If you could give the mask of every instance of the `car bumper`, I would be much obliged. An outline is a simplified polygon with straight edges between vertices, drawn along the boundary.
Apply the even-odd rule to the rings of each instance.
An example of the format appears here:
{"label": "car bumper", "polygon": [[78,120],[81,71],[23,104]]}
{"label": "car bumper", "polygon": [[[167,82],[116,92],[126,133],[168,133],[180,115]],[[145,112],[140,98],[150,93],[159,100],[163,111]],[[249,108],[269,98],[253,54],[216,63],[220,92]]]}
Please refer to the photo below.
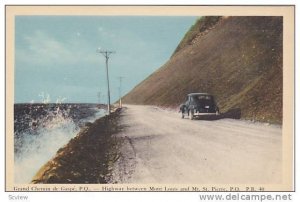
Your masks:
{"label": "car bumper", "polygon": [[197,112],[192,115],[196,116],[200,116],[213,115],[219,115],[215,112],[216,113],[201,113]]}

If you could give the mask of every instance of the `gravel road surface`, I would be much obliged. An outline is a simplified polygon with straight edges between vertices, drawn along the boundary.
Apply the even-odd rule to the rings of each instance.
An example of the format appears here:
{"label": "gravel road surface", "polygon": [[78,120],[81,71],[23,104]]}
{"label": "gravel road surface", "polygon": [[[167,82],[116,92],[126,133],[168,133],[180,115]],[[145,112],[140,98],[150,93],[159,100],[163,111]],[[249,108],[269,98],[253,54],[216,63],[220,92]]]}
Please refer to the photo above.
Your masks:
{"label": "gravel road surface", "polygon": [[121,124],[123,131],[118,135],[124,140],[120,149],[121,156],[114,166],[111,183],[133,183],[137,184],[150,183],[190,183],[200,184],[211,183],[242,184],[281,183],[282,148],[282,130],[281,126],[242,120],[224,119],[210,121],[206,120],[197,120],[181,119],[180,113],[173,111],[161,109],[153,106],[143,106],[127,105],[122,113]]}

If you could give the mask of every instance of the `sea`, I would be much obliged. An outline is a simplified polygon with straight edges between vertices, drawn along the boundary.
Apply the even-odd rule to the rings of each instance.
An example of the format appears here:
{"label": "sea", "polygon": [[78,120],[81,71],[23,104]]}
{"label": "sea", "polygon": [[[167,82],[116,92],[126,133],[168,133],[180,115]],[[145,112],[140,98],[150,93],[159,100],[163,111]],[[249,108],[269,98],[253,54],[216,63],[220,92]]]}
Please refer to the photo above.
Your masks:
{"label": "sea", "polygon": [[69,142],[69,140],[76,136],[82,127],[83,127],[89,122],[91,123],[106,114],[106,111],[97,104],[69,104],[65,103],[61,104],[49,103],[45,104],[41,103],[28,104],[15,104],[14,107],[14,181],[18,184],[26,184],[31,182],[32,178],[42,166],[54,156],[58,150]]}

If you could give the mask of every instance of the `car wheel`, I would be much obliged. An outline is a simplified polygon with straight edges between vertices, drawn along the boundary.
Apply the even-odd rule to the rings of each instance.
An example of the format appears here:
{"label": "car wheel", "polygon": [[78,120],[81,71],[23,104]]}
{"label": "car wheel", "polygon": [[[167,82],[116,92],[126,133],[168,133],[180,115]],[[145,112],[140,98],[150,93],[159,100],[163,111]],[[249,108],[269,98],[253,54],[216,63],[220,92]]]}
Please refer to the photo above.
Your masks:
{"label": "car wheel", "polygon": [[194,111],[192,109],[190,112],[190,117],[189,115],[190,120],[193,120],[194,118]]}

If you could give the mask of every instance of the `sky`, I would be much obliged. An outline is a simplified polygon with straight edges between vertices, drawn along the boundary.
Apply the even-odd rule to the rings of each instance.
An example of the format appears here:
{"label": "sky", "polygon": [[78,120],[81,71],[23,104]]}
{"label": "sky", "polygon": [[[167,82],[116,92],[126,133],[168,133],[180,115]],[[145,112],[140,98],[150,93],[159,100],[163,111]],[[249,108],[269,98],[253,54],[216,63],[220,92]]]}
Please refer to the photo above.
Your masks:
{"label": "sky", "polygon": [[148,76],[167,62],[186,32],[195,22],[197,17],[173,16],[169,17],[163,16],[16,16],[15,21],[15,103],[41,102],[47,98],[48,102],[85,103],[99,103],[98,93],[101,93],[100,102],[107,103],[107,89],[105,63],[105,58],[102,54],[97,53],[97,49],[115,51],[110,57],[108,62],[111,97],[112,103],[118,100],[120,83],[118,77],[123,76],[121,94],[125,95]]}

